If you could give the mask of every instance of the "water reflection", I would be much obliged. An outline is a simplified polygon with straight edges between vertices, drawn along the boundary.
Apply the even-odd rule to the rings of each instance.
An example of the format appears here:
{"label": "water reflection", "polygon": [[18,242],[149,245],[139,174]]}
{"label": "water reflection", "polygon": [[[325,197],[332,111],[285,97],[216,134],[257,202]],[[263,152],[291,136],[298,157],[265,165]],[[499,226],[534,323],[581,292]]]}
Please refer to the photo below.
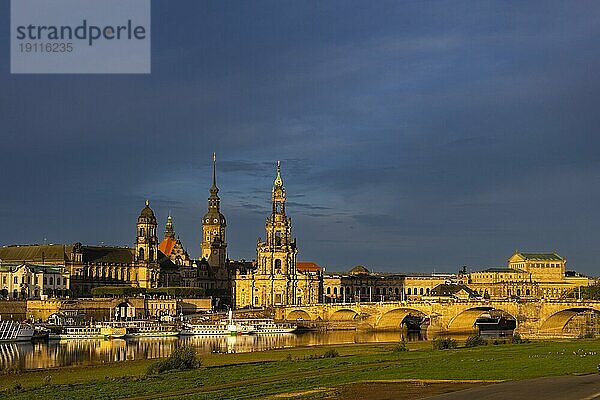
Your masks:
{"label": "water reflection", "polygon": [[418,332],[368,332],[346,331],[332,331],[328,332],[308,332],[300,334],[284,334],[237,336],[238,337],[225,336],[203,337],[199,336],[155,338],[121,339],[107,340],[98,339],[21,343],[0,343],[0,369],[40,369],[72,365],[88,365],[109,362],[166,357],[178,346],[182,344],[194,346],[200,354],[246,352],[306,346],[363,343],[397,342],[402,340],[413,341],[426,340],[425,334]]}

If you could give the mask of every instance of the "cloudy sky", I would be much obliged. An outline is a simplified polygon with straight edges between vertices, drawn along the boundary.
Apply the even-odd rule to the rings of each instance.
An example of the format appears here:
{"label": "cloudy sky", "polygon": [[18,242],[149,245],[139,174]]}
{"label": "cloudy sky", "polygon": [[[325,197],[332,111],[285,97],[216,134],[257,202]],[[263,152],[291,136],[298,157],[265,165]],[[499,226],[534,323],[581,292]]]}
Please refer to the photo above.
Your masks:
{"label": "cloudy sky", "polygon": [[200,228],[210,184],[212,151],[216,151],[222,210],[228,220],[228,257],[254,259],[256,238],[263,235],[277,159],[281,160],[290,213],[300,250],[299,259],[315,261],[329,270],[346,270],[359,263],[378,271],[455,271],[464,264],[472,268],[504,265],[513,251],[558,251],[574,270],[600,275],[600,134],[600,5],[596,2],[501,2],[203,1],[153,1],[151,75],[9,75],[9,1],[0,2],[0,40],[5,51],[0,59],[0,179],[0,244],[82,242],[88,244],[132,245],[136,218],[148,197],[159,219],[161,233],[169,211],[173,214],[176,231],[192,256],[199,256]]}

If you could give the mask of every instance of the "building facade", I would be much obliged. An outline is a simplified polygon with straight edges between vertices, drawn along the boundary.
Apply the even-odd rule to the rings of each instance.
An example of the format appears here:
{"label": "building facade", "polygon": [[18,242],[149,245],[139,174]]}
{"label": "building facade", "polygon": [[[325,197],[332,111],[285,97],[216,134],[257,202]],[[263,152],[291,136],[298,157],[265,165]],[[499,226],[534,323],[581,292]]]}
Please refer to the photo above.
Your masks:
{"label": "building facade", "polygon": [[555,252],[549,253],[528,253],[516,251],[508,260],[506,268],[490,268],[480,271],[470,273],[468,277],[468,286],[482,296],[486,298],[505,299],[515,298],[532,299],[556,299],[563,298],[577,288],[594,284],[592,279],[566,270],[566,259]]}
{"label": "building facade", "polygon": [[297,269],[297,257],[298,251],[296,239],[292,239],[292,220],[286,213],[286,192],[281,175],[281,164],[277,162],[277,173],[273,186],[271,196],[271,215],[267,218],[265,226],[265,240],[258,238],[257,247],[256,263],[254,268],[244,268],[237,270],[235,280],[235,303],[237,308],[250,307],[269,307],[278,305],[309,304],[319,302],[321,297],[322,277],[322,270],[313,268]]}
{"label": "building facade", "polygon": [[371,272],[365,266],[355,266],[347,273],[326,273],[323,278],[324,286],[323,302],[328,303],[396,301],[419,300],[430,295],[431,291],[440,284],[447,284],[461,281],[456,274],[396,274]]}
{"label": "building facade", "polygon": [[25,263],[19,264],[8,264],[2,263],[0,266],[0,297],[7,299],[38,299],[44,296],[66,296],[70,295],[70,278],[69,273],[66,268],[60,266],[48,265],[38,265]]}

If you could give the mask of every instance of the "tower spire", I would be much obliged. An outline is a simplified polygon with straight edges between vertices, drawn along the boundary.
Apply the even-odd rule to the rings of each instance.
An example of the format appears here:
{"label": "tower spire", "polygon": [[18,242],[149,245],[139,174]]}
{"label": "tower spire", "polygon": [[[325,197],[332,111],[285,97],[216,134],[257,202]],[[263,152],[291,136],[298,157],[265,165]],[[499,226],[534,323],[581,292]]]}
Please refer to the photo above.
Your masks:
{"label": "tower spire", "polygon": [[283,181],[281,177],[281,165],[280,161],[277,161],[277,174],[276,178],[274,182],[275,187],[279,187],[283,186]]}
{"label": "tower spire", "polygon": [[216,154],[217,153],[213,152],[213,180],[212,185],[210,189],[211,197],[217,197],[217,194],[219,190],[216,183]]}
{"label": "tower spire", "polygon": [[213,186],[217,187],[216,186],[216,154],[217,153],[213,152]]}

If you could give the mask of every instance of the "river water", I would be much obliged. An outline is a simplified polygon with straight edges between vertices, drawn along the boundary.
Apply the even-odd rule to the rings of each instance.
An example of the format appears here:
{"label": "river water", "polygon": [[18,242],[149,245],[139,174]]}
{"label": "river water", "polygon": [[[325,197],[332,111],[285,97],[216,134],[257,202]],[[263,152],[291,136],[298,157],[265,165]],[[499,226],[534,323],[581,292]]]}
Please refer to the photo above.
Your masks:
{"label": "river water", "polygon": [[310,332],[295,334],[252,335],[240,336],[194,336],[162,338],[119,339],[107,340],[97,339],[18,343],[0,343],[0,369],[41,369],[73,365],[87,365],[130,360],[159,358],[169,356],[175,347],[182,345],[190,345],[197,349],[199,354],[218,353],[249,352],[298,347],[341,344],[398,342],[404,340],[410,341],[427,340],[423,333],[408,331],[386,332],[329,331],[330,332]]}

